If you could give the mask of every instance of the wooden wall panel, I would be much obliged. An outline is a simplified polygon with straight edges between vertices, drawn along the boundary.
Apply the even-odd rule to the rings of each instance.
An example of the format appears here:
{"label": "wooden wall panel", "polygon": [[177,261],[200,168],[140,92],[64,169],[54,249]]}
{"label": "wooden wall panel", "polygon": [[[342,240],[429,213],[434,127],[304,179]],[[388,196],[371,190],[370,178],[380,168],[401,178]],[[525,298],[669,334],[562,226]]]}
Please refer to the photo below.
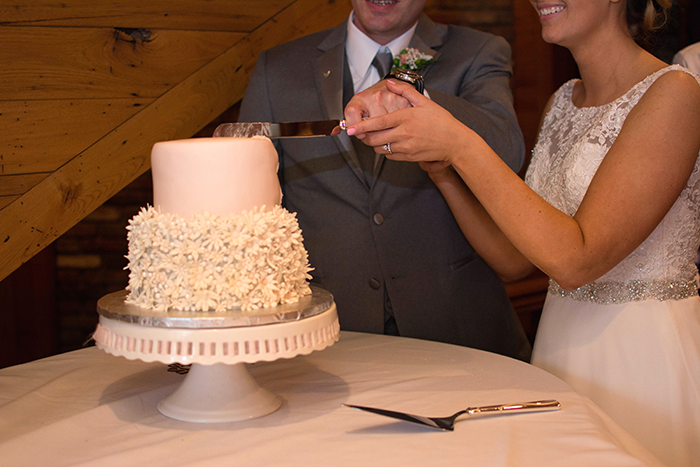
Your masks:
{"label": "wooden wall panel", "polygon": [[57,28],[35,27],[5,27],[0,29],[0,90],[0,100],[101,98],[118,97],[157,97],[221,54],[245,36],[241,33],[161,30],[147,29],[132,31],[110,28]]}
{"label": "wooden wall panel", "polygon": [[[0,137],[0,175],[9,175],[26,173],[53,172],[114,128],[118,126],[140,111],[155,99],[125,98],[97,99],[33,100],[25,101],[3,101],[0,113],[0,126],[6,134],[15,135],[14,139]],[[5,185],[5,179],[0,178],[0,185]],[[0,186],[0,194],[4,190]]]}
{"label": "wooden wall panel", "polygon": [[0,196],[0,210],[6,206],[10,204],[20,197],[18,196]]}
{"label": "wooden wall panel", "polygon": [[136,28],[175,29],[251,32],[275,14],[297,1],[293,0],[90,0],[4,0],[0,5],[0,24],[55,26],[82,26]]}
{"label": "wooden wall panel", "polygon": [[46,173],[39,173],[33,174],[10,175],[0,178],[0,196],[6,196],[21,195],[45,179],[50,174]]}

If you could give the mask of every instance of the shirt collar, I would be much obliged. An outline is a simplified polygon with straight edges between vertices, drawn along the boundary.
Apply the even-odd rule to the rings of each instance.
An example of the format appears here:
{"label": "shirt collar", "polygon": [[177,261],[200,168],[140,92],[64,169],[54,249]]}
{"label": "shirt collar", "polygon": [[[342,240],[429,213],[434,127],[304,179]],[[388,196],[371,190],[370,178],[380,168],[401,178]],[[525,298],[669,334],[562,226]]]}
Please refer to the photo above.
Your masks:
{"label": "shirt collar", "polygon": [[[347,25],[346,53],[351,71],[354,75],[364,76],[371,65],[374,58],[379,49],[384,47],[367,36],[354,25],[354,12],[351,12]],[[409,30],[386,45],[392,53],[395,58],[402,50],[407,48],[417,26],[417,21]]]}

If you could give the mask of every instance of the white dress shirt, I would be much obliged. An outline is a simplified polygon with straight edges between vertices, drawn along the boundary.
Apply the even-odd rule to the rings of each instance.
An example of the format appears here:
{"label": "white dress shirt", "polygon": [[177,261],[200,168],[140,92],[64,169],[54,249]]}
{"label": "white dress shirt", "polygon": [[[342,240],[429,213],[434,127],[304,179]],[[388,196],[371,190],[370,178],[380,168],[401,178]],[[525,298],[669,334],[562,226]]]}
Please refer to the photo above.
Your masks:
{"label": "white dress shirt", "polygon": [[417,22],[407,31],[403,34],[384,46],[376,42],[367,36],[355,26],[353,22],[355,12],[351,12],[347,25],[346,53],[353,81],[354,90],[355,94],[375,84],[382,79],[379,75],[376,69],[372,64],[375,56],[381,48],[383,52],[387,47],[391,52],[393,57],[398,56],[402,50],[407,48],[417,26]]}

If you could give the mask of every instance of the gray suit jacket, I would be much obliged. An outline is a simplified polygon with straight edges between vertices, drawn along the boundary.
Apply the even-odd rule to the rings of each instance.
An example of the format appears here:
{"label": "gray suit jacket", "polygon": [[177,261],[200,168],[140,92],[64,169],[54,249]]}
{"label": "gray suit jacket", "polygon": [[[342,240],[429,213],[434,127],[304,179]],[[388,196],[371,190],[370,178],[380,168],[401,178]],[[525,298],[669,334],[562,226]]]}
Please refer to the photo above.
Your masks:
{"label": "gray suit jacket", "polygon": [[[383,333],[385,304],[392,309],[401,335],[463,345],[528,359],[529,346],[500,280],[466,241],[440,192],[417,163],[395,162],[376,155],[373,178],[365,179],[349,137],[344,133],[336,137],[274,141],[280,156],[280,175],[286,208],[297,213],[316,283],[334,294],[343,330]],[[422,15],[410,45],[439,59],[422,70],[430,97],[480,134],[515,171],[520,168],[524,158],[524,146],[513,108],[509,82],[511,74],[510,48],[504,39],[467,28],[438,25]],[[346,23],[261,52],[242,103],[239,121],[305,121],[343,118],[342,102]]]}

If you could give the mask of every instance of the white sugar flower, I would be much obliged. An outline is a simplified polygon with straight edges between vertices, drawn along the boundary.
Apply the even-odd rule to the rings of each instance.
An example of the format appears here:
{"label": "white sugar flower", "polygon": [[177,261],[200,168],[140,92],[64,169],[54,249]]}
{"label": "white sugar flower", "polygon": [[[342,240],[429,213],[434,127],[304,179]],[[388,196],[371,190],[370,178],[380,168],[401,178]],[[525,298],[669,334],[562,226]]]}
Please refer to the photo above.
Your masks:
{"label": "white sugar flower", "polygon": [[310,292],[308,285],[309,273],[308,255],[303,246],[301,233],[295,215],[278,206],[268,211],[260,207],[238,215],[221,217],[205,213],[187,219],[171,214],[163,214],[151,207],[143,209],[129,221],[127,236],[129,240],[129,301],[160,310],[219,310],[237,307],[247,310],[262,306],[272,306],[293,301]]}

